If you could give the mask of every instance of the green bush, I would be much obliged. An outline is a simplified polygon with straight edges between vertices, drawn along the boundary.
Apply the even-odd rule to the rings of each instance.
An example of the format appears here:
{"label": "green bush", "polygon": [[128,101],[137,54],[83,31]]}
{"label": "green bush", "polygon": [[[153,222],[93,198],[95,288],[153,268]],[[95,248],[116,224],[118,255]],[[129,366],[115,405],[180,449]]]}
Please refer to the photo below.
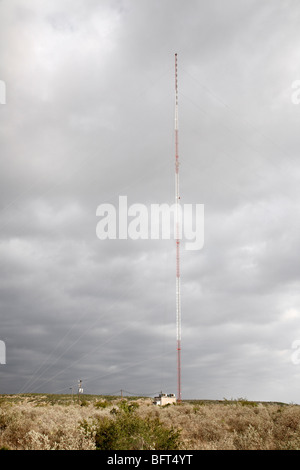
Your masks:
{"label": "green bush", "polygon": [[144,418],[140,417],[136,412],[136,406],[123,402],[118,409],[114,408],[112,411],[112,417],[99,418],[96,425],[95,442],[97,450],[175,450],[179,449],[180,441],[179,443],[180,431],[167,427],[160,422],[158,418],[152,418],[148,417]]}
{"label": "green bush", "polygon": [[110,406],[109,402],[106,400],[101,400],[99,401],[98,401],[94,404],[95,408],[100,409],[98,408],[103,408],[103,409],[108,407],[109,406]]}
{"label": "green bush", "polygon": [[87,400],[84,399],[80,401],[80,406],[88,406],[89,404]]}

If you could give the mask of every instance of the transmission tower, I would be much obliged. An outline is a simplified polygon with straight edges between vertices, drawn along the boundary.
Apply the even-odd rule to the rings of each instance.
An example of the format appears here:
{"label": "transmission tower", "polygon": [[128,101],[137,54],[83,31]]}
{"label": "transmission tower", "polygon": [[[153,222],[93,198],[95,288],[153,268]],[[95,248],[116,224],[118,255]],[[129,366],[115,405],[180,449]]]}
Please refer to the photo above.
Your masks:
{"label": "transmission tower", "polygon": [[180,205],[179,182],[179,165],[178,142],[178,82],[177,59],[177,52],[175,55],[175,193],[176,215],[176,319],[177,341],[177,400],[181,402],[181,305],[180,282],[180,225],[181,221],[180,214]]}

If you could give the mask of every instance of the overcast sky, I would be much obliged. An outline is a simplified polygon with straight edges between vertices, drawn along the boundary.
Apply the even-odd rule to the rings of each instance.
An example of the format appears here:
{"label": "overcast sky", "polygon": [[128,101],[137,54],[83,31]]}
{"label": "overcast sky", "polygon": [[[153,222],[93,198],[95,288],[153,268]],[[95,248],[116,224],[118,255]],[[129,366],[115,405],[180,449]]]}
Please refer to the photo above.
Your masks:
{"label": "overcast sky", "polygon": [[6,86],[5,104],[0,104],[0,337],[6,344],[6,364],[0,365],[0,393],[39,392],[69,392],[82,379],[85,393],[120,393],[120,389],[136,394],[177,393],[176,351],[175,240],[100,240],[96,233],[98,205],[109,203],[118,208],[119,195],[127,196],[129,204],[174,204],[174,53],[178,53],[180,185],[182,203],[204,204],[204,247],[200,250],[181,250],[182,339],[182,398],[216,399],[245,397],[250,400],[280,401],[300,403],[300,366],[295,345],[300,339],[300,175],[299,142],[300,106],[292,98],[292,84],[300,78],[300,6],[298,0],[211,0],[0,0],[0,78]]}

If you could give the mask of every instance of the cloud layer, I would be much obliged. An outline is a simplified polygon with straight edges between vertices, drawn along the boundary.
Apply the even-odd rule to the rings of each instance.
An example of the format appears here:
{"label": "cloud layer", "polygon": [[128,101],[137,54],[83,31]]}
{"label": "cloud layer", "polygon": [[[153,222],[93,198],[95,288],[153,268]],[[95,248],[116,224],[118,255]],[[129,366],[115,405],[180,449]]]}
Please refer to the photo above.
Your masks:
{"label": "cloud layer", "polygon": [[130,204],[174,203],[174,54],[178,52],[180,185],[182,202],[205,205],[205,242],[202,251],[182,251],[182,398],[237,398],[299,402],[299,366],[292,361],[293,342],[300,339],[299,252],[299,167],[298,150],[300,107],[292,103],[292,83],[299,78],[298,62],[300,6],[292,0],[276,4],[254,0],[243,3],[236,0],[205,2],[201,0],[161,0],[71,1],[1,0],[0,5],[0,79],[6,83],[6,105],[0,105],[0,194],[1,198],[0,241],[0,339],[6,343],[7,364],[1,366],[1,393],[69,391],[82,378],[85,393],[119,393],[120,389],[149,396],[160,391],[176,392],[175,246],[172,240],[99,240],[96,235],[97,207],[105,202],[117,205],[119,196],[126,195]]}

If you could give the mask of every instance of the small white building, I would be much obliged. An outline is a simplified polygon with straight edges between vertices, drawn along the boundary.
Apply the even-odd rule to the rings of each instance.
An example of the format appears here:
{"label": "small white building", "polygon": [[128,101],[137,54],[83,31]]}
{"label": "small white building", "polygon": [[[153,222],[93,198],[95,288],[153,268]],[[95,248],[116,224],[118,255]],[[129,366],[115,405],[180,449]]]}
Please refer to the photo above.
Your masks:
{"label": "small white building", "polygon": [[163,406],[168,404],[172,404],[176,403],[176,398],[175,394],[168,394],[160,393],[158,397],[154,397],[154,399],[153,404]]}

